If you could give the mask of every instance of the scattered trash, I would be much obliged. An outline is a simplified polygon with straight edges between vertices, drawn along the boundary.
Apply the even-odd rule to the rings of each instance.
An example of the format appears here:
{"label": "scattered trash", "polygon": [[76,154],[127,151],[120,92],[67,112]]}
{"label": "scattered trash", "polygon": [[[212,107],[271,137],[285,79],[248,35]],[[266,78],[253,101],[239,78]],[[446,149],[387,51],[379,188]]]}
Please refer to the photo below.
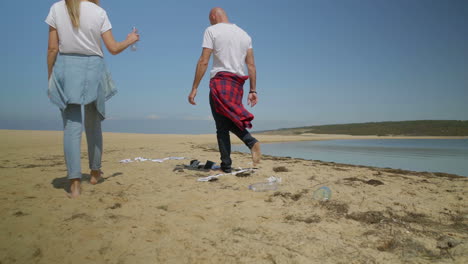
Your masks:
{"label": "scattered trash", "polygon": [[267,177],[268,182],[272,183],[277,182],[277,183],[281,183],[282,180],[281,177],[272,176],[268,178]]}
{"label": "scattered trash", "polygon": [[278,186],[279,185],[275,182],[258,182],[260,183],[256,183],[249,185],[249,189],[254,191],[257,192],[270,191],[277,190]]}
{"label": "scattered trash", "polygon": [[254,173],[256,169],[255,168],[251,168],[245,169],[239,168],[239,169],[233,172],[229,173],[222,173],[214,175],[208,176],[209,177],[198,178],[198,180],[196,181],[203,182],[216,181],[213,179],[217,179],[221,176],[230,175],[236,175],[241,173],[250,172]]}
{"label": "scattered trash", "polygon": [[278,188],[278,186],[281,182],[281,178],[279,177],[272,176],[268,178],[267,177],[267,182],[261,182],[252,184],[248,186],[249,189],[254,191],[257,192],[270,191],[277,190]]}
{"label": "scattered trash", "polygon": [[314,191],[313,195],[313,199],[320,201],[327,201],[331,199],[332,192],[331,191],[328,187],[324,186],[322,187],[321,187],[315,191]]}
{"label": "scattered trash", "polygon": [[161,159],[150,159],[141,157],[137,157],[132,160],[133,159],[125,159],[120,161],[120,163],[129,163],[137,161],[140,162],[148,161],[157,162],[161,163],[167,160],[182,160],[186,158],[184,157],[169,157]]}
{"label": "scattered trash", "polygon": [[207,160],[204,164],[197,160],[191,160],[190,163],[190,165],[182,165],[185,169],[194,170],[204,171],[215,170],[219,170],[221,167],[214,162],[209,160]]}

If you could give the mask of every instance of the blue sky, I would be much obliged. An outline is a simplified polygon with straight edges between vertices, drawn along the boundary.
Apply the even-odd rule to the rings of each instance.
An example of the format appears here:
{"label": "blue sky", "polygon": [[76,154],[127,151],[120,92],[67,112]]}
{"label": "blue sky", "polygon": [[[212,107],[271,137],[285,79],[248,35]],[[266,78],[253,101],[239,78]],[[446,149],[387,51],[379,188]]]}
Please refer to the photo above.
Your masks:
{"label": "blue sky", "polygon": [[[268,0],[211,1],[207,0],[187,1],[117,1],[101,0],[101,6],[105,8],[111,21],[115,38],[122,41],[133,26],[139,27],[141,41],[136,52],[128,51],[114,57],[105,50],[105,58],[120,92],[106,104],[109,117],[104,123],[105,131],[136,132],[145,129],[137,124],[165,128],[164,133],[189,133],[192,126],[194,133],[215,132],[208,102],[208,71],[200,86],[195,107],[187,103],[187,96],[191,88],[196,63],[201,51],[202,34],[209,24],[208,13],[213,6],[220,6],[226,9],[231,21],[246,30],[253,39],[258,76],[257,84],[259,103],[252,110],[255,116],[254,130],[307,125],[379,121],[430,119],[468,120],[468,0],[296,0],[286,1]],[[5,11],[0,20],[5,27],[1,49],[0,128],[48,129],[60,127],[60,115],[58,109],[48,101],[46,94],[47,86],[46,54],[48,26],[43,22],[54,0],[35,1],[2,1],[0,7]]]}

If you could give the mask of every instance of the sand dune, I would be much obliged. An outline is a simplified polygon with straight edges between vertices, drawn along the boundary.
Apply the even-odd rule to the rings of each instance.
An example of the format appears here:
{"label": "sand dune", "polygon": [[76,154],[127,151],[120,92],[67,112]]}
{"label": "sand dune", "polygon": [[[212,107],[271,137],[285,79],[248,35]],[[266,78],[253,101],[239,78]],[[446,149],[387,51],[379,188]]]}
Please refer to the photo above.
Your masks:
{"label": "sand dune", "polygon": [[[187,164],[191,159],[219,161],[215,135],[156,135],[105,133],[103,164],[105,181],[97,185],[88,185],[89,171],[84,169],[83,196],[75,200],[66,198],[67,181],[62,149],[62,132],[0,130],[0,208],[0,263],[214,263],[468,263],[468,178],[449,175],[413,172],[275,157],[265,157],[259,170],[246,177],[222,176],[216,182],[198,182],[197,178],[208,176],[209,172],[187,170],[172,171],[178,165]],[[253,192],[247,188],[249,184],[262,181],[271,176],[282,177],[282,182],[277,191],[265,192]],[[258,135],[262,142],[327,139],[327,136],[276,136]],[[332,191],[332,199],[326,203],[312,200],[312,192],[321,186],[328,186]],[[119,163],[122,159],[141,157],[157,159],[180,155],[186,160],[168,160],[162,163],[146,162]],[[235,167],[251,167],[249,155],[238,153],[232,155]],[[87,168],[85,138],[83,137],[82,167]]]}

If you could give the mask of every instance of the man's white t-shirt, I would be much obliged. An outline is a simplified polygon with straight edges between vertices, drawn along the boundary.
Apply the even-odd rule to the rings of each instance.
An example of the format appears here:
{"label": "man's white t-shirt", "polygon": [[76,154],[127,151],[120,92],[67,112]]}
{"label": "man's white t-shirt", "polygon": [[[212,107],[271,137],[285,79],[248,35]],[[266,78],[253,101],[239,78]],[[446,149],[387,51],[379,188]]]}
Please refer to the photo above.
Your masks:
{"label": "man's white t-shirt", "polygon": [[252,49],[252,41],[250,36],[243,30],[234,24],[224,23],[219,23],[208,27],[205,31],[202,47],[212,49],[214,54],[213,59],[213,67],[210,74],[212,79],[219,71],[227,71],[241,76],[245,76],[245,60],[248,49]]}
{"label": "man's white t-shirt", "polygon": [[45,21],[49,25],[57,30],[59,38],[59,49],[60,53],[70,53],[86,55],[97,55],[103,57],[103,52],[101,46],[101,35],[112,28],[112,27],[105,10],[91,2],[82,1],[80,5],[80,28],[74,28],[73,26],[64,0],[53,4]]}

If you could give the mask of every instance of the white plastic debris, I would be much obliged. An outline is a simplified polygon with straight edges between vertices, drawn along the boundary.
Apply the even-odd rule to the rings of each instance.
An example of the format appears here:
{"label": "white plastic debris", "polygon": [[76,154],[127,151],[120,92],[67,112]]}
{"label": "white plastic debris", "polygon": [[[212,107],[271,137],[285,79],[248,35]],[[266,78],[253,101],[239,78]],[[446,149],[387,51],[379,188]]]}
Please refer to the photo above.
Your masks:
{"label": "white plastic debris", "polygon": [[161,163],[167,160],[182,160],[186,158],[184,157],[169,157],[161,159],[152,159],[141,157],[137,157],[132,160],[133,159],[125,159],[120,161],[120,163],[130,163],[136,161],[141,162],[148,161],[157,162]]}
{"label": "white plastic debris", "polygon": [[267,177],[267,181],[270,183],[281,183],[282,180],[281,177],[272,176],[268,178]]}
{"label": "white plastic debris", "polygon": [[229,173],[224,173],[213,175],[206,177],[200,178],[199,177],[197,181],[202,182],[207,182],[212,180],[221,176],[228,175],[234,175],[245,172],[254,171],[256,170],[254,169],[248,168],[250,169],[240,169],[240,170]]}

